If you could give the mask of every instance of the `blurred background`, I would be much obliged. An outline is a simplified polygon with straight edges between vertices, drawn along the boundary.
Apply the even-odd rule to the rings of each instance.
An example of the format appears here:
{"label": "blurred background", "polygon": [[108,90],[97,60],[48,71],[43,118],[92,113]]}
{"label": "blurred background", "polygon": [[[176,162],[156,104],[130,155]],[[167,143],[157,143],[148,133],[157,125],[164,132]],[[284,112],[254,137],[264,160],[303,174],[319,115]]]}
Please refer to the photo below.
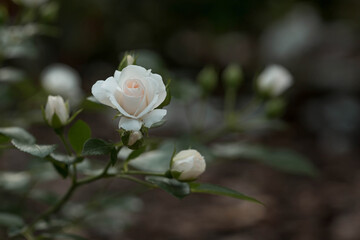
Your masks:
{"label": "blurred background", "polygon": [[[220,74],[229,63],[241,64],[244,75],[244,83],[238,91],[238,105],[242,105],[254,91],[253,78],[267,65],[276,63],[284,66],[294,75],[294,86],[286,93],[287,107],[282,119],[287,123],[287,128],[264,130],[236,137],[240,140],[271,147],[292,149],[309,159],[320,173],[315,177],[288,173],[261,163],[251,161],[245,157],[229,160],[219,159],[209,166],[202,180],[230,187],[256,197],[265,203],[266,208],[234,199],[213,196],[193,195],[180,201],[159,191],[137,193],[133,185],[112,180],[86,187],[75,195],[67,210],[70,215],[81,211],[88,197],[99,193],[100,188],[113,198],[104,200],[109,207],[99,210],[99,199],[92,203],[97,211],[85,220],[85,224],[72,230],[90,239],[190,239],[251,240],[255,239],[318,240],[360,240],[360,158],[359,150],[360,124],[360,2],[356,0],[312,0],[205,1],[101,0],[56,1],[52,0],[2,0],[0,6],[0,126],[18,125],[28,128],[43,144],[57,139],[41,121],[40,105],[45,105],[46,95],[42,81],[51,68],[76,80],[80,90],[69,98],[75,107],[82,101],[75,98],[91,96],[91,85],[98,80],[103,80],[112,75],[126,51],[133,51],[138,57],[137,63],[162,75],[165,79],[174,79],[173,91],[174,99],[168,107],[168,121],[163,127],[149,132],[153,136],[180,138],[182,131],[190,131],[183,116],[186,109],[197,104],[190,94],[197,95],[195,83],[196,76],[204,66],[212,66]],[[93,136],[111,139],[118,139],[111,115],[104,116],[104,109],[84,103],[90,109],[81,116],[92,127]],[[29,168],[36,169],[23,154],[8,150],[0,155],[0,171],[19,172]],[[221,108],[220,102],[224,95],[224,86],[219,82],[208,103],[212,113],[210,126],[221,124],[217,115]],[[17,197],[6,184],[7,179],[2,173],[1,210],[16,209],[11,203]],[[66,180],[48,180],[40,188],[61,192],[67,187]],[[43,209],[43,205],[28,200],[26,208]],[[115,198],[116,193],[127,193]],[[187,105],[180,105],[185,98]]]}

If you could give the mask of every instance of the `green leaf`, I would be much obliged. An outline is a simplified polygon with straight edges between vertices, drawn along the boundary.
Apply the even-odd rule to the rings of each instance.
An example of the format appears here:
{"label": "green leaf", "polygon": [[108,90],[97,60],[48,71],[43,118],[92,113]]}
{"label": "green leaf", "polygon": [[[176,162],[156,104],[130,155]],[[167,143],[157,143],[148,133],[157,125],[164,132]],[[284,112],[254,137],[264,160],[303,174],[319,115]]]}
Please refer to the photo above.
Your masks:
{"label": "green leaf", "polygon": [[81,153],[84,144],[91,136],[91,130],[89,126],[83,121],[82,120],[78,120],[75,124],[73,124],[69,130],[68,135],[69,140],[71,145],[73,148],[77,153]]}
{"label": "green leaf", "polygon": [[0,226],[2,226],[10,228],[16,227],[20,227],[24,225],[24,223],[23,219],[16,215],[9,213],[0,212]]}
{"label": "green leaf", "polygon": [[164,100],[157,108],[161,109],[166,106],[170,104],[171,100],[171,94],[170,87],[171,79],[169,79],[166,85],[166,90],[167,94],[165,99]]}
{"label": "green leaf", "polygon": [[164,177],[150,176],[145,177],[146,181],[150,182],[156,185],[167,192],[180,199],[190,194],[190,188],[188,183],[186,183],[180,182],[175,179],[171,179]]}
{"label": "green leaf", "polygon": [[29,133],[25,130],[21,128],[17,127],[7,127],[5,128],[0,128],[0,134],[12,139],[16,139],[16,140],[28,143],[35,143],[35,138]]}
{"label": "green leaf", "polygon": [[118,150],[117,152],[116,148],[113,148],[111,151],[110,155],[111,165],[112,166],[114,166],[116,163],[118,158],[117,157]]}
{"label": "green leaf", "polygon": [[78,162],[80,162],[84,159],[81,157],[72,156],[56,153],[51,153],[50,156],[52,161],[56,161],[62,163],[66,163],[64,164],[69,165]]}
{"label": "green leaf", "polygon": [[218,195],[224,196],[228,196],[234,198],[240,199],[253,202],[258,203],[263,205],[264,204],[254,198],[248,196],[231,189],[223,187],[217,185],[209,184],[197,183],[193,182],[189,184],[191,192],[196,193],[202,193]]}
{"label": "green leaf", "polygon": [[47,156],[51,153],[56,149],[56,145],[40,145],[32,143],[27,143],[13,139],[11,142],[15,147],[21,151],[25,152],[37,157],[43,158]]}
{"label": "green leaf", "polygon": [[235,143],[236,144],[218,145],[214,147],[214,154],[220,157],[233,158],[245,158],[249,159],[254,160],[267,165],[279,170],[289,173],[302,175],[315,176],[318,174],[318,171],[311,161],[305,157],[291,150],[285,149],[274,149],[261,146],[257,146]]}
{"label": "green leaf", "polygon": [[85,142],[83,150],[82,155],[86,156],[89,155],[103,155],[107,154],[111,152],[113,148],[113,144],[107,142],[101,139],[90,139]]}
{"label": "green leaf", "polygon": [[55,169],[63,178],[67,178],[69,172],[69,168],[67,164],[61,162],[53,161],[52,160],[52,164]]}
{"label": "green leaf", "polygon": [[133,159],[129,162],[129,165],[137,169],[145,171],[160,172],[166,172],[169,168],[171,158],[172,154],[172,150],[174,145],[173,142],[167,142],[163,144],[158,148],[158,149],[146,152],[145,152],[139,156]]}
{"label": "green leaf", "polygon": [[138,157],[139,156],[143,153],[145,152],[146,148],[146,146],[145,146],[143,147],[142,147],[136,150],[132,151],[129,155],[126,160],[127,162]]}

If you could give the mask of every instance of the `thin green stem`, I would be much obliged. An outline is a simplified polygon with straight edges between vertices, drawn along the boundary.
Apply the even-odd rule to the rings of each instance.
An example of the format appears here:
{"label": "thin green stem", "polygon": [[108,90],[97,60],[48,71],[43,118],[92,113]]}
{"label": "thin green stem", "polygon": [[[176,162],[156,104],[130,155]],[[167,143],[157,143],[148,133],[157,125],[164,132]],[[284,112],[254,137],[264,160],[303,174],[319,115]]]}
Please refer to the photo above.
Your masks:
{"label": "thin green stem", "polygon": [[58,133],[57,134],[60,138],[65,147],[66,150],[69,155],[73,155],[72,154],[71,148],[65,139],[63,132],[61,131],[62,132]]}
{"label": "thin green stem", "polygon": [[157,186],[148,182],[142,180],[132,176],[120,174],[116,175],[115,176],[115,177],[129,180],[143,185],[150,188],[157,188]]}
{"label": "thin green stem", "polygon": [[142,175],[157,176],[165,176],[165,173],[150,172],[142,171],[130,170],[124,173],[127,173],[125,174],[134,175]]}
{"label": "thin green stem", "polygon": [[100,174],[98,175],[86,178],[83,179],[78,181],[77,184],[80,185],[86,184],[97,180],[103,178],[107,177],[111,177],[113,175],[109,175],[107,172],[111,165],[111,161],[108,162],[108,163]]}
{"label": "thin green stem", "polygon": [[34,227],[40,220],[48,218],[51,215],[55,213],[60,210],[65,203],[66,203],[73,193],[74,191],[78,186],[76,182],[74,183],[72,183],[70,187],[65,194],[57,203],[47,210],[42,214],[35,219],[32,224],[29,225],[24,231],[24,233],[31,232],[32,232]]}

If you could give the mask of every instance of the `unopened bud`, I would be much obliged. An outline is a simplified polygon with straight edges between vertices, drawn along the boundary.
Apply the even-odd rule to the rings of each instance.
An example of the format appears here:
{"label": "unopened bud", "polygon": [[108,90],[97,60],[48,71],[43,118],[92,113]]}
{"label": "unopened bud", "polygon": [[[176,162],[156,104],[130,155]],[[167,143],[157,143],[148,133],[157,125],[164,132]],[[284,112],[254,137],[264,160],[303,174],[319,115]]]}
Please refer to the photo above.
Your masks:
{"label": "unopened bud", "polygon": [[261,94],[267,95],[273,97],[279,96],[293,84],[293,78],[289,71],[283,67],[279,65],[272,65],[268,67],[258,76],[257,82],[258,88]]}
{"label": "unopened bud", "polygon": [[197,151],[192,149],[187,149],[189,150],[183,150],[176,154],[172,160],[171,164],[171,168],[170,170],[173,177],[178,180],[183,181],[191,181],[195,180],[204,172],[206,167],[206,163],[203,156]]}
{"label": "unopened bud", "polygon": [[217,73],[213,67],[206,67],[200,71],[197,77],[197,80],[203,89],[206,95],[210,93],[214,90],[216,86],[218,81],[218,77]]}
{"label": "unopened bud", "polygon": [[222,75],[224,82],[228,88],[229,87],[238,88],[241,84],[243,80],[243,73],[241,68],[240,65],[236,64],[229,64],[225,69]]}
{"label": "unopened bud", "polygon": [[131,149],[135,149],[140,148],[143,142],[143,134],[140,132],[142,131],[127,131],[122,134],[121,138],[124,145]]}
{"label": "unopened bud", "polygon": [[61,96],[48,96],[47,105],[46,103],[45,110],[45,118],[49,125],[53,127],[54,128],[58,128],[62,126],[66,125],[67,122],[69,118],[69,108],[67,104],[66,104]]}

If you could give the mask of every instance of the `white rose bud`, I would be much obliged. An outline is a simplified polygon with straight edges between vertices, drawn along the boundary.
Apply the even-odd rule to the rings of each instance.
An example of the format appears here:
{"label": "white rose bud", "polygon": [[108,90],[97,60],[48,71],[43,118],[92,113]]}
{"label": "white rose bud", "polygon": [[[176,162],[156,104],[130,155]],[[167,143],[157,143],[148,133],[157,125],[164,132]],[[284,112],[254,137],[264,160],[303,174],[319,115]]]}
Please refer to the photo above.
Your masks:
{"label": "white rose bud", "polygon": [[130,146],[134,145],[137,141],[141,140],[143,136],[141,132],[139,131],[133,131],[132,133],[131,131],[128,141],[128,146]]}
{"label": "white rose bud", "polygon": [[140,66],[134,65],[130,65],[119,71],[115,71],[114,76],[109,77],[105,81],[101,80],[96,82],[92,87],[92,93],[99,102],[118,110],[122,116],[120,117],[119,127],[127,131],[139,131],[143,125],[149,129],[154,124],[162,120],[167,112],[165,109],[156,109],[165,99],[167,94],[165,86],[160,75],[151,73],[151,70],[147,70]]}
{"label": "white rose bud", "polygon": [[[48,96],[48,99],[45,108],[45,117],[47,121],[51,126],[56,128],[66,124],[69,118],[69,110],[67,104],[66,104],[61,96]],[[55,126],[54,125],[53,118],[55,114],[56,114],[59,119],[60,123],[59,125]]]}
{"label": "white rose bud", "polygon": [[126,56],[127,65],[131,65],[134,64],[135,60],[133,56],[129,54],[129,55]]}
{"label": "white rose bud", "polygon": [[261,93],[267,94],[273,97],[279,96],[293,84],[293,78],[289,71],[283,67],[279,65],[272,65],[268,67],[259,75],[257,82],[258,86],[258,87]]}
{"label": "white rose bud", "polygon": [[171,167],[171,172],[174,178],[175,178],[182,181],[191,181],[196,179],[204,172],[206,167],[206,163],[203,157],[198,151],[191,149],[187,150],[183,150],[176,154],[172,160]]}

